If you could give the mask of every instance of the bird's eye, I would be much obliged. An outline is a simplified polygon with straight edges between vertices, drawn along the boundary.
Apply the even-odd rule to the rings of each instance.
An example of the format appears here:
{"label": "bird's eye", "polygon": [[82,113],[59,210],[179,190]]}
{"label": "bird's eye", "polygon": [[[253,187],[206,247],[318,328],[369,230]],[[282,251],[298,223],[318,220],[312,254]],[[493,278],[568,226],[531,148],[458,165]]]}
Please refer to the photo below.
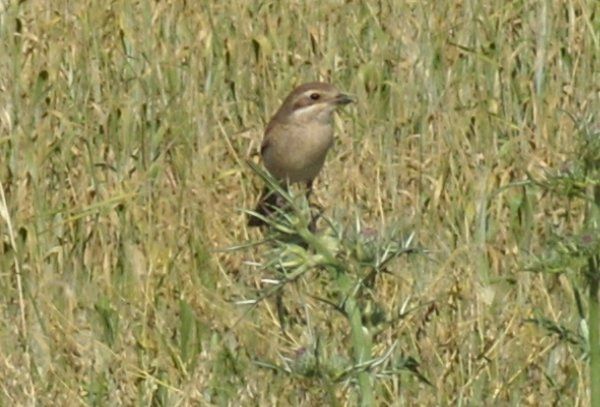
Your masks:
{"label": "bird's eye", "polygon": [[312,93],[310,96],[311,99],[314,100],[318,100],[320,98],[320,94],[318,93]]}

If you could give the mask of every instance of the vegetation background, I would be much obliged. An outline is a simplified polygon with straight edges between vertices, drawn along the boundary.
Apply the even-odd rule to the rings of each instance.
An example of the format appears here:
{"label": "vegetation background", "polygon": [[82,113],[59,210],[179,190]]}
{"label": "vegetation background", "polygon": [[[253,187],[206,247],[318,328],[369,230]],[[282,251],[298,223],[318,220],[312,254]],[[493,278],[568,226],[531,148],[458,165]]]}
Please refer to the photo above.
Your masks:
{"label": "vegetation background", "polygon": [[[600,111],[600,9],[597,1],[289,1],[5,1],[0,2],[0,236],[0,399],[4,405],[354,405],[357,400],[354,378],[335,379],[352,358],[344,318],[324,301],[330,281],[314,269],[283,289],[282,304],[269,297],[253,308],[238,302],[257,298],[274,275],[264,264],[270,253],[265,244],[232,251],[224,249],[262,240],[262,232],[246,229],[243,209],[252,208],[262,181],[244,164],[259,144],[266,121],[295,84],[316,79],[329,81],[356,96],[357,104],[344,109],[336,119],[337,139],[315,191],[326,215],[348,226],[359,221],[376,239],[413,233],[419,252],[398,258],[376,281],[369,303],[387,323],[375,321],[374,355],[390,353],[384,365],[372,372],[379,405],[589,405],[586,347],[577,295],[584,285],[576,267],[565,260],[557,268],[535,267],[539,259],[562,258],[551,242],[578,232],[584,222],[584,203],[546,192],[530,181],[574,167],[580,123]],[[277,307],[285,308],[285,330]]]}

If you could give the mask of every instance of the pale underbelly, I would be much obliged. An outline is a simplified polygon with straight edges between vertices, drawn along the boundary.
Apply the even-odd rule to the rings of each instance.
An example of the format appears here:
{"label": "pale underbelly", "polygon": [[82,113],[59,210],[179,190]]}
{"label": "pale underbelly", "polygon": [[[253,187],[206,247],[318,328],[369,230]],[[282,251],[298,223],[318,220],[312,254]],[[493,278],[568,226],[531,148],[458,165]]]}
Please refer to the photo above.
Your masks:
{"label": "pale underbelly", "polygon": [[280,180],[292,183],[309,181],[315,178],[322,168],[328,151],[332,144],[333,140],[332,136],[309,140],[305,139],[279,140],[288,142],[272,145],[263,153],[263,161],[265,166],[274,177]]}

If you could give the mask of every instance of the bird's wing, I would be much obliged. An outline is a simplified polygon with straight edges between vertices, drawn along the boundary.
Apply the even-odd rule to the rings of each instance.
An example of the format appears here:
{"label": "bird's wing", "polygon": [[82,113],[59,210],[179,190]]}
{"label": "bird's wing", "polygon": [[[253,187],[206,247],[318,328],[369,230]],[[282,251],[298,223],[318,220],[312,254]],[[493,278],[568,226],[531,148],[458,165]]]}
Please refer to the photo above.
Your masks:
{"label": "bird's wing", "polygon": [[267,137],[266,134],[262,142],[260,150],[261,155],[264,155],[267,148],[269,147],[270,143],[269,137]]}
{"label": "bird's wing", "polygon": [[266,127],[261,146],[261,155],[265,155],[264,154],[266,150],[271,144],[273,135],[271,131],[274,125],[274,121],[272,120],[271,120]]}

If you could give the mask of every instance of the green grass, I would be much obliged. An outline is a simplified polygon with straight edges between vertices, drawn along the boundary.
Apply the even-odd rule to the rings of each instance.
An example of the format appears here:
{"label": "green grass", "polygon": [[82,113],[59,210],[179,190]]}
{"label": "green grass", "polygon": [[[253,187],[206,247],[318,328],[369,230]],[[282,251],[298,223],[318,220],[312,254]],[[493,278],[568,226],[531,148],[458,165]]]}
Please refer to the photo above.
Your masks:
{"label": "green grass", "polygon": [[590,405],[590,379],[581,321],[587,310],[586,297],[579,312],[575,294],[587,290],[577,262],[553,243],[581,233],[586,223],[586,201],[572,195],[549,193],[539,180],[577,165],[581,123],[589,119],[597,138],[600,82],[600,10],[596,2],[382,2],[127,2],[57,1],[43,2],[1,2],[0,11],[0,180],[5,199],[0,200],[0,399],[2,405],[355,405],[361,396],[358,372],[343,373],[354,364],[352,327],[339,310],[339,282],[323,267],[312,267],[255,306],[239,304],[262,296],[282,270],[258,265],[276,261],[287,243],[250,246],[243,250],[225,250],[264,238],[260,232],[246,229],[243,210],[252,208],[263,182],[245,163],[260,143],[265,123],[294,85],[319,78],[355,95],[358,103],[343,110],[336,120],[336,142],[315,190],[328,218],[348,234],[334,237],[351,260],[360,255],[351,236],[357,222],[374,237],[368,251],[413,233],[416,252],[399,257],[354,297],[373,342],[372,357],[386,359],[367,370],[377,405]]}

